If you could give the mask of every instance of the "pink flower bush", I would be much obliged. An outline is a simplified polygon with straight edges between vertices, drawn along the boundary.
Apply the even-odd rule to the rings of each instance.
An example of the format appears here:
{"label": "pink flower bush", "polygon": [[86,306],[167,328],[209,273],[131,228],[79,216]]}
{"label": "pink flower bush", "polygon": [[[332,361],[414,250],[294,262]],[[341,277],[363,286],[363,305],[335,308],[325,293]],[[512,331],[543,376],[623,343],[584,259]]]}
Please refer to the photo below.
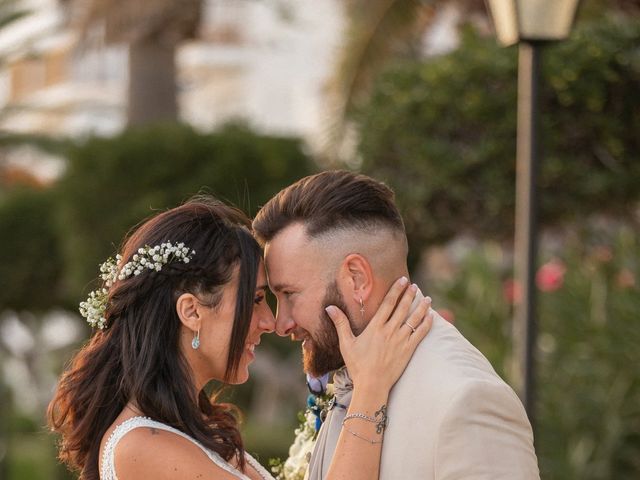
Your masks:
{"label": "pink flower bush", "polygon": [[536,284],[539,289],[544,292],[553,292],[558,290],[562,287],[566,270],[565,264],[560,259],[553,259],[541,266],[536,275]]}
{"label": "pink flower bush", "polygon": [[446,308],[442,308],[437,310],[437,311],[440,315],[441,316],[450,323],[453,324],[455,321],[455,315],[452,310]]}
{"label": "pink flower bush", "polygon": [[511,304],[520,304],[522,297],[522,290],[520,284],[514,279],[510,278],[503,283],[503,295],[506,301]]}
{"label": "pink flower bush", "polygon": [[613,258],[613,253],[610,247],[605,245],[597,245],[592,251],[592,257],[597,261],[603,263],[609,263]]}
{"label": "pink flower bush", "polygon": [[618,274],[616,278],[616,282],[619,288],[623,289],[627,289],[635,287],[636,283],[635,277],[632,271],[624,267]]}

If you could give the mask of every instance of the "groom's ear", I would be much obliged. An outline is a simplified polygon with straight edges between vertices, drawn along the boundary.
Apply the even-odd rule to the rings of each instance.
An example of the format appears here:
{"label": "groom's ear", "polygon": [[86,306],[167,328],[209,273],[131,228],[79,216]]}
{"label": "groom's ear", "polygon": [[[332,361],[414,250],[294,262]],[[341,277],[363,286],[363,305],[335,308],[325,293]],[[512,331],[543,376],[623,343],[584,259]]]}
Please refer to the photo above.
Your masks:
{"label": "groom's ear", "polygon": [[342,264],[342,275],[345,282],[345,292],[352,296],[354,302],[359,303],[361,300],[366,302],[372,292],[374,280],[372,267],[368,260],[360,254],[354,253],[345,257]]}

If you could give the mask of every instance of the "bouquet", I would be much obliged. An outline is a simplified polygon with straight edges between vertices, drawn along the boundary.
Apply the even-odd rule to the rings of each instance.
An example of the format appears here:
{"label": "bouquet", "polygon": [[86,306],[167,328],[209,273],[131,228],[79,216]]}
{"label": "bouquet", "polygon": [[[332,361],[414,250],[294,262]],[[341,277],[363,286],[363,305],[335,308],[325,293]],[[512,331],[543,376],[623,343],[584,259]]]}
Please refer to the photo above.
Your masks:
{"label": "bouquet", "polygon": [[322,377],[317,378],[307,375],[307,384],[311,393],[308,397],[306,409],[298,413],[299,426],[295,430],[295,439],[289,450],[289,456],[284,462],[279,458],[270,460],[270,467],[277,480],[304,480],[315,443],[320,427],[326,416],[330,402],[333,397],[333,385],[328,383],[328,373]]}

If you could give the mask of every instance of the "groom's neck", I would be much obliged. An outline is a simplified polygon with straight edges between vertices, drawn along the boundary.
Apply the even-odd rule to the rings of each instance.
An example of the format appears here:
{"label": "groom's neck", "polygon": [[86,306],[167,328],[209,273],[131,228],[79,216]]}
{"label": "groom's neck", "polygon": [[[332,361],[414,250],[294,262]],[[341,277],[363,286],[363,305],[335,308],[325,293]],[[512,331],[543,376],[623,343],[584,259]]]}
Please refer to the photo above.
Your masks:
{"label": "groom's neck", "polygon": [[410,279],[406,264],[393,268],[389,268],[388,271],[383,273],[383,276],[377,276],[372,293],[365,307],[365,326],[368,324],[376,313],[389,290],[396,281],[403,276]]}

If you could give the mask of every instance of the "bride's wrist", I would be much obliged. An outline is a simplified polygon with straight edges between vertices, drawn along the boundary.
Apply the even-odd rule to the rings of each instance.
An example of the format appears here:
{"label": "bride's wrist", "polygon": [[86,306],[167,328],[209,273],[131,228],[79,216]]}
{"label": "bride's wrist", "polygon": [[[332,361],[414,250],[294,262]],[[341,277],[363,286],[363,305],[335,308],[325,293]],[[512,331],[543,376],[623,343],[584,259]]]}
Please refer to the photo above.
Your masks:
{"label": "bride's wrist", "polygon": [[381,401],[385,403],[388,398],[390,387],[386,386],[379,382],[363,382],[365,383],[354,384],[354,397],[356,394],[360,397],[367,398],[372,400]]}

